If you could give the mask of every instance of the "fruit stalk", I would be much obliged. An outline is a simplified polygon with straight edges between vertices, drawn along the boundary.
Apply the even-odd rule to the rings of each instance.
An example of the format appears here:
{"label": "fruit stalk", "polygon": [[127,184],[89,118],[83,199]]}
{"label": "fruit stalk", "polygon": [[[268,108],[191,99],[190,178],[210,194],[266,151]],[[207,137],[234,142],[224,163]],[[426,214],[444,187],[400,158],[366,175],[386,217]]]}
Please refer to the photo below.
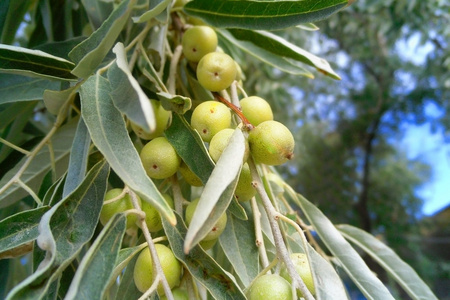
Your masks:
{"label": "fruit stalk", "polygon": [[237,114],[244,124],[246,128],[247,128],[250,130],[254,127],[243,114],[239,108],[235,105],[230,102],[223,97],[217,92],[213,92],[213,97],[214,95],[215,99],[221,102],[231,109],[233,112]]}

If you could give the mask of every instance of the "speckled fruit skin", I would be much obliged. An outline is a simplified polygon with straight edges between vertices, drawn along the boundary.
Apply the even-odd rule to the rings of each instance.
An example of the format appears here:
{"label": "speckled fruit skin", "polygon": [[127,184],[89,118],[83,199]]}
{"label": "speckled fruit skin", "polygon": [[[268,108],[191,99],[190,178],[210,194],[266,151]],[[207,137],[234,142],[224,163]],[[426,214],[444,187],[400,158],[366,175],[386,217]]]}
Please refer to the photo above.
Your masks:
{"label": "speckled fruit skin", "polygon": [[[145,217],[146,224],[150,232],[156,232],[162,229],[163,227],[160,213],[152,205],[145,201],[142,201],[141,207],[142,209],[146,214],[146,219]],[[173,210],[174,206],[173,200],[171,196],[167,194],[163,194],[163,196],[168,204]]]}
{"label": "speckled fruit skin", "polygon": [[[315,295],[315,288],[311,271],[308,260],[306,254],[302,253],[291,253],[290,257],[294,265],[297,272],[301,278],[312,295]],[[288,282],[292,282],[292,280],[288,273],[287,269],[283,268],[280,273],[281,276],[285,278]],[[303,296],[301,292],[297,289],[297,293],[299,297]]]}
{"label": "speckled fruit skin", "polygon": [[[103,206],[100,215],[100,222],[104,225],[116,214],[134,208],[132,204],[131,197],[128,193],[123,198],[114,202],[104,205]],[[104,201],[110,200],[118,196],[122,193],[122,189],[116,188],[108,191],[105,195]],[[129,214],[127,217],[127,229],[131,228],[131,227],[135,226],[137,219],[137,215],[133,214]],[[138,196],[138,203],[141,204],[141,200]]]}
{"label": "speckled fruit skin", "polygon": [[[171,289],[179,285],[182,268],[180,263],[174,255],[171,249],[164,245],[160,244],[155,244],[156,251],[162,267],[165,276]],[[134,268],[134,281],[137,289],[143,293],[149,289],[155,278],[156,274],[153,274],[153,262],[148,248],[145,248],[139,255]],[[160,283],[157,289],[159,295],[165,295],[162,284]]]}
{"label": "speckled fruit skin", "polygon": [[256,126],[265,121],[273,120],[273,113],[270,105],[267,101],[260,97],[256,96],[250,96],[240,100],[240,104],[242,111],[244,115],[252,125]]}
{"label": "speckled fruit skin", "polygon": [[[208,150],[210,155],[214,162],[217,162],[221,155],[224,150],[227,146],[231,137],[235,130],[230,128],[227,128],[220,131],[216,134],[213,137],[210,142]],[[247,159],[249,155],[249,146],[247,140],[244,155],[243,161],[244,163]]]}
{"label": "speckled fruit skin", "polygon": [[150,100],[153,110],[155,116],[156,126],[154,131],[150,133],[144,130],[143,128],[132,122],[131,123],[131,127],[138,137],[145,140],[149,140],[158,137],[162,136],[163,132],[167,127],[170,121],[171,116],[171,112],[164,109],[159,101],[151,99],[153,100]]}
{"label": "speckled fruit skin", "polygon": [[187,164],[182,161],[180,165],[179,171],[185,180],[189,185],[198,187],[203,186],[203,184],[200,178],[194,173],[192,171],[187,165]]}
{"label": "speckled fruit skin", "polygon": [[[202,241],[203,242],[214,240],[218,238],[221,235],[225,228],[227,223],[227,216],[225,212],[218,220],[211,231],[206,235]],[[185,220],[188,226],[191,222],[193,216],[199,201],[199,198],[198,198],[188,203],[190,204],[186,207],[185,216]]]}
{"label": "speckled fruit skin", "polygon": [[248,300],[287,300],[292,299],[292,292],[290,284],[283,278],[281,276],[273,274],[267,274],[262,276],[255,280],[250,289],[248,295]]}
{"label": "speckled fruit skin", "polygon": [[199,62],[197,69],[197,78],[199,82],[202,86],[208,90],[215,92],[223,90],[227,88],[232,84],[235,79],[237,74],[237,70],[236,65],[233,59],[228,55],[224,53],[216,52],[212,52],[205,55]]}
{"label": "speckled fruit skin", "polygon": [[179,167],[181,160],[173,147],[168,141],[165,137],[159,137],[152,140],[145,145],[142,149],[140,155],[141,160],[146,171],[148,176],[155,179],[164,179],[169,177],[176,173]]}
{"label": "speckled fruit skin", "polygon": [[215,51],[217,47],[218,41],[217,36],[215,32],[211,27],[207,26],[195,26],[188,29],[184,34],[182,38],[182,42],[183,52],[184,56],[190,61],[195,62],[199,62],[201,58],[207,54]]}
{"label": "speckled fruit skin", "polygon": [[236,197],[239,201],[244,202],[249,200],[256,195],[256,190],[252,185],[252,178],[251,174],[250,169],[247,163],[245,163],[242,167],[239,177],[237,185],[235,191],[235,195]]}
{"label": "speckled fruit skin", "polygon": [[271,165],[280,165],[293,158],[293,154],[295,143],[293,136],[289,129],[281,123],[276,121],[265,121],[260,124],[250,131],[249,137],[248,139],[251,153],[256,162]]}
{"label": "speckled fruit skin", "polygon": [[220,131],[231,126],[231,113],[228,107],[221,103],[216,101],[205,101],[198,105],[194,110],[191,117],[191,126],[198,131],[203,141],[210,142],[213,136]]}

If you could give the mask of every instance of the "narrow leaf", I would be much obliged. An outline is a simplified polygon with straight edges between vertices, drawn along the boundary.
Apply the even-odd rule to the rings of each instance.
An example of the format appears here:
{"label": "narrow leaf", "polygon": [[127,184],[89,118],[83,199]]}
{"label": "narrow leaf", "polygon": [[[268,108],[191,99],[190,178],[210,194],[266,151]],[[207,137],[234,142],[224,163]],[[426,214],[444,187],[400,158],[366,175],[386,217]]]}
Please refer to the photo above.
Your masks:
{"label": "narrow leaf", "polygon": [[149,21],[164,11],[167,7],[172,1],[173,0],[159,0],[155,1],[150,1],[151,6],[150,9],[139,17],[134,17],[132,18],[135,23],[141,23]]}
{"label": "narrow leaf", "polygon": [[188,254],[184,253],[183,246],[185,242],[184,238],[187,230],[182,219],[179,215],[175,214],[177,218],[177,222],[176,226],[173,226],[163,219],[163,224],[164,230],[167,236],[172,250],[174,254],[189,271],[190,274],[210,292],[213,297],[218,300],[225,299],[246,299],[242,291],[237,284],[233,276],[226,271],[198,245],[192,248]]}
{"label": "narrow leaf", "polygon": [[225,212],[232,199],[242,165],[245,149],[245,139],[241,130],[237,128],[231,137],[227,146],[220,157],[211,175],[204,188],[197,206],[199,209],[195,210],[186,236],[185,249],[186,254],[195,245],[199,242],[209,233],[223,213]]}
{"label": "narrow leaf", "polygon": [[84,78],[90,75],[99,65],[110,50],[126,23],[136,0],[124,0],[116,8],[98,30],[97,30],[88,38],[78,45],[69,53],[69,57],[77,64],[72,73],[81,78]]}
{"label": "narrow leaf", "polygon": [[122,43],[117,43],[113,50],[116,55],[116,63],[109,68],[108,73],[108,79],[110,82],[112,89],[111,96],[116,107],[130,119],[134,123],[138,125],[148,132],[154,131],[156,124],[154,113],[150,101],[129,69],[125,50]]}
{"label": "narrow leaf", "polygon": [[158,92],[157,94],[159,99],[161,100],[161,105],[165,108],[163,109],[169,110],[175,112],[179,114],[183,114],[187,111],[191,109],[192,104],[192,100],[190,98],[179,95],[172,95],[168,93],[164,92]]}
{"label": "narrow leaf", "polygon": [[277,55],[282,57],[289,58],[299,61],[316,68],[322,73],[327,75],[335,79],[340,80],[340,77],[336,74],[327,61],[312,54],[286,40],[279,36],[267,31],[254,31],[238,29],[229,29],[233,36],[239,40],[251,42],[257,46],[268,51],[274,55]]}
{"label": "narrow leaf", "polygon": [[119,288],[116,295],[115,300],[132,299],[138,299],[142,296],[142,292],[139,291],[136,286],[134,280],[134,266],[138,256],[134,254],[131,258],[121,278]]}
{"label": "narrow leaf", "polygon": [[372,235],[358,228],[348,225],[339,225],[338,228],[345,238],[365,251],[386,270],[391,277],[405,290],[412,299],[420,299],[425,300],[438,299],[427,285],[417,274],[414,269],[401,259],[394,251]]}
{"label": "narrow leaf", "polygon": [[186,4],[184,9],[186,13],[192,16],[200,18],[206,22],[216,27],[238,28],[262,30],[273,30],[282,29],[304,23],[315,22],[326,18],[348,4],[348,0],[324,0],[320,1],[314,0],[288,1],[260,1],[238,0],[195,0]]}
{"label": "narrow leaf", "polygon": [[38,229],[39,221],[44,213],[49,210],[50,206],[44,206],[39,208],[23,211],[4,219],[0,223],[0,257],[4,258],[2,254],[4,252],[29,242],[37,238],[39,234]]}
{"label": "narrow leaf", "polygon": [[115,215],[107,224],[84,256],[76,272],[66,296],[65,299],[84,299],[88,300],[93,299],[103,299],[104,294],[108,283],[111,277],[126,228],[126,217],[123,213]]}
{"label": "narrow leaf", "polygon": [[0,44],[0,72],[5,73],[15,74],[48,79],[76,80],[76,78],[71,72],[74,66],[73,63],[62,58],[54,56],[39,50],[32,50],[25,48],[14,46]]}
{"label": "narrow leaf", "polygon": [[62,107],[75,96],[76,92],[77,92],[78,86],[73,86],[61,91],[59,90],[48,90],[50,89],[45,90],[43,94],[43,98],[45,106],[49,112],[55,115],[57,115]]}
{"label": "narrow leaf", "polygon": [[113,3],[112,2],[93,0],[81,0],[82,3],[88,16],[90,21],[95,29],[99,28],[102,24],[107,18],[112,11],[113,7]]}
{"label": "narrow leaf", "polygon": [[168,218],[170,222],[174,222],[175,218],[172,210],[154,184],[147,175],[140,159],[139,155],[130,138],[127,131],[125,122],[121,114],[114,105],[110,97],[111,87],[109,82],[104,78],[98,75],[92,76],[82,85],[80,95],[81,95],[82,115],[90,133],[93,142],[106,158],[114,170],[124,182],[128,186],[140,196],[143,200],[148,202],[154,206],[161,214]]}
{"label": "narrow leaf", "polygon": [[294,200],[300,207],[316,231],[323,242],[331,252],[341,263],[342,267],[365,296],[369,299],[394,299],[388,290],[367,266],[361,257],[352,246],[348,243],[331,222],[320,210],[299,194]]}

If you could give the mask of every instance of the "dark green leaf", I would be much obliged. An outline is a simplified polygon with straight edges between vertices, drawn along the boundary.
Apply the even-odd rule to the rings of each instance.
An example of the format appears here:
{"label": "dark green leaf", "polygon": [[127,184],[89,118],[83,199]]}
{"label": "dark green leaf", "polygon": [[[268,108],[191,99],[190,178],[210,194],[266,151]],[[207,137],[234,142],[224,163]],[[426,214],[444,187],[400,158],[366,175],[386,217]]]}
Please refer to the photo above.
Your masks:
{"label": "dark green leaf", "polygon": [[115,298],[116,300],[131,299],[138,299],[142,296],[142,292],[139,291],[136,286],[134,280],[134,266],[138,256],[134,255],[129,262],[120,281],[120,285]]}
{"label": "dark green leaf", "polygon": [[74,66],[73,63],[62,58],[54,56],[39,50],[32,50],[25,48],[0,44],[0,72],[14,74],[50,79],[75,80],[76,78],[71,72]]}
{"label": "dark green leaf", "polygon": [[179,114],[183,114],[187,111],[191,109],[192,103],[191,99],[190,98],[179,95],[172,95],[168,93],[164,92],[160,92],[156,94],[159,96],[157,97],[161,100],[161,104],[164,108],[164,109],[172,111]]}
{"label": "dark green leaf", "polygon": [[7,13],[5,16],[4,22],[0,28],[1,43],[6,44],[12,44],[16,35],[10,33],[16,33],[19,27],[23,22],[24,16],[29,8],[30,0],[17,1],[11,0],[6,1],[0,1],[0,8],[2,12]]}
{"label": "dark green leaf", "polygon": [[339,225],[338,228],[345,238],[349,240],[356,245],[361,248],[366,252],[385,269],[388,273],[408,294],[413,299],[425,299],[429,300],[437,298],[425,283],[417,274],[414,269],[401,259],[394,251],[372,235],[358,228],[348,225]]}
{"label": "dark green leaf", "polygon": [[151,6],[150,9],[139,17],[133,17],[133,21],[136,23],[140,23],[149,21],[158,15],[165,10],[168,5],[173,1],[169,0],[158,0],[156,1],[150,1]]}
{"label": "dark green leaf", "polygon": [[95,29],[99,28],[105,20],[106,20],[113,9],[113,4],[112,2],[93,0],[81,0],[82,3],[88,16],[90,21],[94,28]]}
{"label": "dark green leaf", "polygon": [[176,226],[173,226],[163,219],[164,230],[167,235],[171,248],[174,254],[183,264],[189,271],[193,277],[201,283],[211,294],[216,299],[246,299],[242,291],[237,284],[233,276],[226,271],[198,245],[192,248],[188,254],[185,254],[184,249],[184,239],[187,230],[182,218],[176,214],[177,220]]}
{"label": "dark green leaf", "polygon": [[348,0],[324,0],[320,1],[314,0],[288,1],[260,1],[238,0],[196,0],[187,3],[184,9],[186,13],[192,16],[200,18],[206,22],[216,27],[240,28],[262,30],[276,30],[294,26],[303,23],[315,22],[326,18],[348,4]]}
{"label": "dark green leaf", "polygon": [[38,229],[38,225],[41,218],[44,213],[49,210],[50,206],[46,206],[21,212],[4,219],[0,223],[0,257],[5,259],[3,252],[7,251],[29,242],[37,238],[39,234]]}
{"label": "dark green leaf", "polygon": [[154,206],[158,211],[172,222],[174,222],[175,218],[172,210],[154,184],[147,175],[140,159],[139,155],[130,138],[123,117],[114,105],[110,97],[111,87],[108,80],[98,75],[93,75],[82,86],[80,91],[82,107],[82,115],[90,133],[93,142],[106,158],[113,169],[126,185],[140,196],[143,200],[148,202]]}

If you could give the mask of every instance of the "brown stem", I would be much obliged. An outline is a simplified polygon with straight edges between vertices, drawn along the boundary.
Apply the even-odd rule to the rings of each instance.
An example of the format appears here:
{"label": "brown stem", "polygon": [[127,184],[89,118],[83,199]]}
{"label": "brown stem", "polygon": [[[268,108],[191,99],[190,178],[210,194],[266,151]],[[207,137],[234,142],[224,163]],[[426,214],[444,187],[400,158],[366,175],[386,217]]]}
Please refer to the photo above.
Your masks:
{"label": "brown stem", "polygon": [[250,130],[254,128],[254,127],[250,122],[243,114],[241,110],[235,105],[227,100],[223,97],[217,92],[213,92],[213,95],[215,99],[221,102],[231,109],[233,112],[237,114],[239,118],[240,118],[247,129],[248,130]]}

